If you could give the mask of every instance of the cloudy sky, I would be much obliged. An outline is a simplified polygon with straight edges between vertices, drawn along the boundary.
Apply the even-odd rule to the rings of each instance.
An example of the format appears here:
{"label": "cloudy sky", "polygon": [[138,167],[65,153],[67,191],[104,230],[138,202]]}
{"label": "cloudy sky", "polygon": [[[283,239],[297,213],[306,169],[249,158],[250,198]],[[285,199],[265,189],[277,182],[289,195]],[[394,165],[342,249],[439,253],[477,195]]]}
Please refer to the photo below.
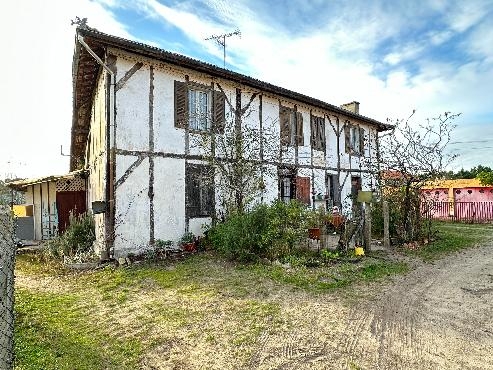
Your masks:
{"label": "cloudy sky", "polygon": [[241,29],[241,37],[227,38],[227,68],[337,105],[354,100],[360,101],[360,113],[381,121],[406,117],[416,108],[416,122],[447,111],[461,113],[450,148],[461,154],[451,169],[467,168],[480,164],[493,167],[493,1],[403,0],[346,1],[310,0],[241,0],[237,1],[217,0],[204,1],[142,0],[127,1],[109,0],[18,0],[4,3],[0,17],[0,43],[2,50],[0,61],[0,178],[7,176],[31,177],[68,172],[68,157],[61,156],[60,146],[65,154],[69,154],[72,101],[71,68],[75,30],[70,21],[76,17],[87,17],[89,25],[103,32],[143,42],[222,66],[222,48],[204,38]]}

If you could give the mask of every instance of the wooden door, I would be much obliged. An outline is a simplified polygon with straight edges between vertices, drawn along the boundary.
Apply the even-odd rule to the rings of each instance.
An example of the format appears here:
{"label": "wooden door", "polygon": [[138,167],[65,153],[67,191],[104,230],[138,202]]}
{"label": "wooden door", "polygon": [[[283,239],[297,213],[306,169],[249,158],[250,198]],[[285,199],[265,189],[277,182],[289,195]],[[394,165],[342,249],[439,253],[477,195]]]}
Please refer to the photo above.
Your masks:
{"label": "wooden door", "polygon": [[59,234],[63,233],[69,225],[69,221],[71,212],[75,216],[86,212],[86,191],[61,191],[56,193],[56,201],[58,216],[58,220]]}

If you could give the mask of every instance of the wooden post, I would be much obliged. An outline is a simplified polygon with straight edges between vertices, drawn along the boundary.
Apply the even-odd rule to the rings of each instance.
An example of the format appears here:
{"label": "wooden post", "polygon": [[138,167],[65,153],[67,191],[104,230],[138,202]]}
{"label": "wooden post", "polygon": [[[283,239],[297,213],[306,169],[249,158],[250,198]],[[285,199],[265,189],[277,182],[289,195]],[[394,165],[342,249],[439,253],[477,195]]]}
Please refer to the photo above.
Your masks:
{"label": "wooden post", "polygon": [[365,235],[365,241],[366,249],[367,251],[371,251],[371,202],[366,202],[365,205],[365,232],[364,237]]}
{"label": "wooden post", "polygon": [[384,200],[383,203],[383,209],[384,229],[384,248],[390,248],[389,224],[389,208],[388,201]]}

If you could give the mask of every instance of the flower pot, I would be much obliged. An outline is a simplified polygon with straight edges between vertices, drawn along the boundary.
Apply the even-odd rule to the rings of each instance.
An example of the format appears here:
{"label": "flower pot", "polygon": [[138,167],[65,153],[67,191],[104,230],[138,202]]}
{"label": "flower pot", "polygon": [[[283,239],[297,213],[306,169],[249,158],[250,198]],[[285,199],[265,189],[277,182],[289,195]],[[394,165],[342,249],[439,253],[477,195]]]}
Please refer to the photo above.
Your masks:
{"label": "flower pot", "polygon": [[190,252],[194,252],[196,248],[195,247],[195,243],[191,242],[190,243],[186,243],[182,244],[182,247],[184,251]]}
{"label": "flower pot", "polygon": [[320,233],[320,228],[309,228],[308,230],[309,238],[315,240],[320,240],[321,232]]}

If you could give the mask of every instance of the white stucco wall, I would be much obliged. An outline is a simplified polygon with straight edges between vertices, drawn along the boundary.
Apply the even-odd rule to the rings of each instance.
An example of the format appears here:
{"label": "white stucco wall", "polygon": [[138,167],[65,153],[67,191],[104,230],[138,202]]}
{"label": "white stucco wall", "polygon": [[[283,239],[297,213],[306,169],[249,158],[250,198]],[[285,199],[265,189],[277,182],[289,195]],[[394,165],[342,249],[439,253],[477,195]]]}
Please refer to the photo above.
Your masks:
{"label": "white stucco wall", "polygon": [[[193,145],[195,135],[190,133],[188,150],[185,129],[174,127],[174,80],[184,82],[187,76],[191,82],[208,86],[220,84],[233,107],[236,105],[236,87],[242,89],[242,106],[248,105],[252,93],[262,93],[245,86],[237,86],[228,81],[208,76],[197,72],[135,56],[119,51],[111,50],[117,57],[117,81],[138,62],[143,62],[143,66],[131,76],[116,94],[116,139],[118,154],[116,160],[116,180],[121,178],[140,156],[146,157],[116,189],[116,224],[115,256],[121,255],[147,247],[150,241],[150,199],[148,194],[150,181],[149,138],[149,94],[151,83],[151,65],[153,69],[153,86],[152,121],[154,136],[154,153],[151,158],[154,165],[154,239],[177,241],[187,229],[195,234],[200,234],[204,223],[210,222],[210,218],[192,218],[188,220],[185,215],[185,164],[187,156],[201,154],[199,148]],[[269,143],[270,152],[264,154],[264,159],[273,163],[265,177],[266,188],[263,194],[263,201],[270,202],[278,197],[277,164],[295,165],[297,152],[291,147],[280,150],[279,106],[296,107],[303,117],[304,146],[298,147],[297,163],[303,167],[298,169],[298,175],[310,178],[313,194],[326,194],[326,173],[335,173],[339,154],[342,168],[341,183],[347,170],[356,170],[352,175],[358,175],[363,165],[359,158],[345,153],[344,131],[339,137],[340,153],[337,153],[337,138],[327,118],[325,124],[327,152],[313,150],[313,156],[310,144],[310,111],[320,117],[330,113],[271,94],[262,94],[262,118],[264,131],[270,136]],[[244,126],[259,127],[259,96],[252,100],[248,116],[243,119]],[[351,173],[342,189],[341,196],[343,201],[351,191]],[[229,108],[226,103],[226,115],[230,117],[229,122],[233,122]],[[321,168],[309,168],[312,164]],[[316,206],[324,204],[317,201]],[[363,181],[364,190],[367,181]],[[340,120],[342,126],[345,118]],[[99,176],[100,181],[105,180]]]}
{"label": "white stucco wall", "polygon": [[[148,189],[149,189],[149,160],[146,158],[129,176],[127,180],[118,187],[116,192],[115,207],[115,229],[114,254],[115,258],[121,257],[131,252],[136,253],[145,249],[149,243],[150,223],[150,215]],[[124,163],[122,156],[117,156],[116,161],[117,168]]]}
{"label": "white stucco wall", "polygon": [[185,159],[160,158],[155,158],[155,185],[154,189],[155,193],[154,201],[155,219],[155,239],[170,240],[175,241],[180,239],[184,232],[185,228],[185,195],[184,191],[185,175]]}

